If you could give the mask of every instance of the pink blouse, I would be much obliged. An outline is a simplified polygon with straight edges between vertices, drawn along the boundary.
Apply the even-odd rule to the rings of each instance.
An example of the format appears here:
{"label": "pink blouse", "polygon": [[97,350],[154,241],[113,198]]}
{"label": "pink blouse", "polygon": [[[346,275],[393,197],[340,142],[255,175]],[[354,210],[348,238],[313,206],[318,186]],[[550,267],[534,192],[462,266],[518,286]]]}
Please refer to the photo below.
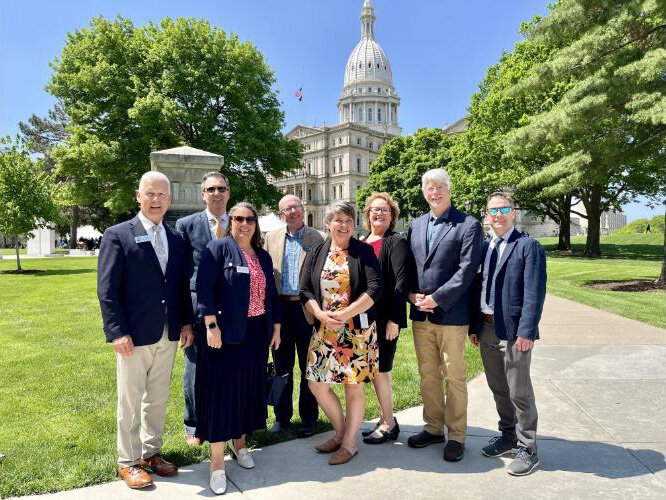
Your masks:
{"label": "pink blouse", "polygon": [[256,254],[250,257],[245,251],[241,250],[247,263],[248,263],[250,278],[250,300],[248,312],[248,317],[253,317],[261,315],[265,313],[266,279],[265,275],[258,258]]}

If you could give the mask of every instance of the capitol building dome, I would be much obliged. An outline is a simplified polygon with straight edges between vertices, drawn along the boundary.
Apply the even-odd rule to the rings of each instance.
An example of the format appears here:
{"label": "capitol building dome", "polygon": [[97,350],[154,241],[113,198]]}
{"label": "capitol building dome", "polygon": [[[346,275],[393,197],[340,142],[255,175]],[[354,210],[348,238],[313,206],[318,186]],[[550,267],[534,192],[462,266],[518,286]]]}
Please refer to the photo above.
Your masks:
{"label": "capitol building dome", "polygon": [[360,18],[361,22],[361,39],[351,52],[346,65],[342,94],[338,102],[338,108],[340,116],[340,123],[357,123],[388,134],[399,135],[401,131],[398,122],[398,109],[400,100],[393,85],[391,66],[385,53],[374,37],[374,23],[376,19],[373,7],[370,0],[364,0]]}

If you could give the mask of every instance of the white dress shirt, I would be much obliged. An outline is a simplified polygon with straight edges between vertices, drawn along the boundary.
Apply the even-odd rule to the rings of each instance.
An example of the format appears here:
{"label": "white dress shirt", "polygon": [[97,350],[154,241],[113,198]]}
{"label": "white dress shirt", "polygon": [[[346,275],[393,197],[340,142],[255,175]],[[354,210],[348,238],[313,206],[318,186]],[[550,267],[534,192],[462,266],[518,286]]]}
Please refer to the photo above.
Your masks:
{"label": "white dress shirt", "polygon": [[[146,231],[146,232],[151,238],[151,244],[155,250],[155,232],[152,227],[155,226],[155,223],[151,221],[141,212],[139,212],[138,217]],[[159,229],[160,238],[165,251],[165,254],[168,261],[169,250],[168,245],[168,241],[165,229],[161,221],[158,225]]]}
{"label": "white dress shirt", "polygon": [[[483,277],[480,303],[481,307],[481,311],[485,314],[494,315],[494,309],[488,305],[485,300],[487,287],[489,286],[489,277],[488,275],[490,259],[494,247],[493,240],[497,237],[493,232],[493,237],[491,241],[487,252],[486,253],[483,266]],[[498,257],[497,266],[499,265],[500,261],[508,240],[514,230],[513,225],[502,237],[502,241],[500,241],[498,249]],[[494,272],[497,272],[498,267],[496,267]]]}

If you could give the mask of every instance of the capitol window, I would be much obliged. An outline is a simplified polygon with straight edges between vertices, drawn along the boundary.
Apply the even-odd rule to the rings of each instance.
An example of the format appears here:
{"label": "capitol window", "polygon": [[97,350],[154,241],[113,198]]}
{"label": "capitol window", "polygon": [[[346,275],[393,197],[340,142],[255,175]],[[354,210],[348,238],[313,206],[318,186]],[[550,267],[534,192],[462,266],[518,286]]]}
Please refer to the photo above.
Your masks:
{"label": "capitol window", "polygon": [[361,145],[361,138],[359,137],[357,137],[357,145]]}

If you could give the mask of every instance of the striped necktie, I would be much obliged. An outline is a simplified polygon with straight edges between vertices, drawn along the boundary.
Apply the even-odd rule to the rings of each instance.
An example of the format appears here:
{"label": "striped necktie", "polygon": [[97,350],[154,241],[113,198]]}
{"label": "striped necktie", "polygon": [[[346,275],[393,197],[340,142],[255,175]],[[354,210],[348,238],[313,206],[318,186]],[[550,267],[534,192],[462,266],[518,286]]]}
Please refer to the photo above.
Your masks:
{"label": "striped necktie", "polygon": [[166,250],[163,243],[161,238],[159,229],[159,225],[153,225],[154,237],[154,248],[163,273],[166,273],[167,261],[167,257]]}
{"label": "striped necktie", "polygon": [[216,217],[214,218],[215,222],[214,229],[215,239],[219,239],[224,237],[224,231],[222,225],[222,218],[220,217]]}

